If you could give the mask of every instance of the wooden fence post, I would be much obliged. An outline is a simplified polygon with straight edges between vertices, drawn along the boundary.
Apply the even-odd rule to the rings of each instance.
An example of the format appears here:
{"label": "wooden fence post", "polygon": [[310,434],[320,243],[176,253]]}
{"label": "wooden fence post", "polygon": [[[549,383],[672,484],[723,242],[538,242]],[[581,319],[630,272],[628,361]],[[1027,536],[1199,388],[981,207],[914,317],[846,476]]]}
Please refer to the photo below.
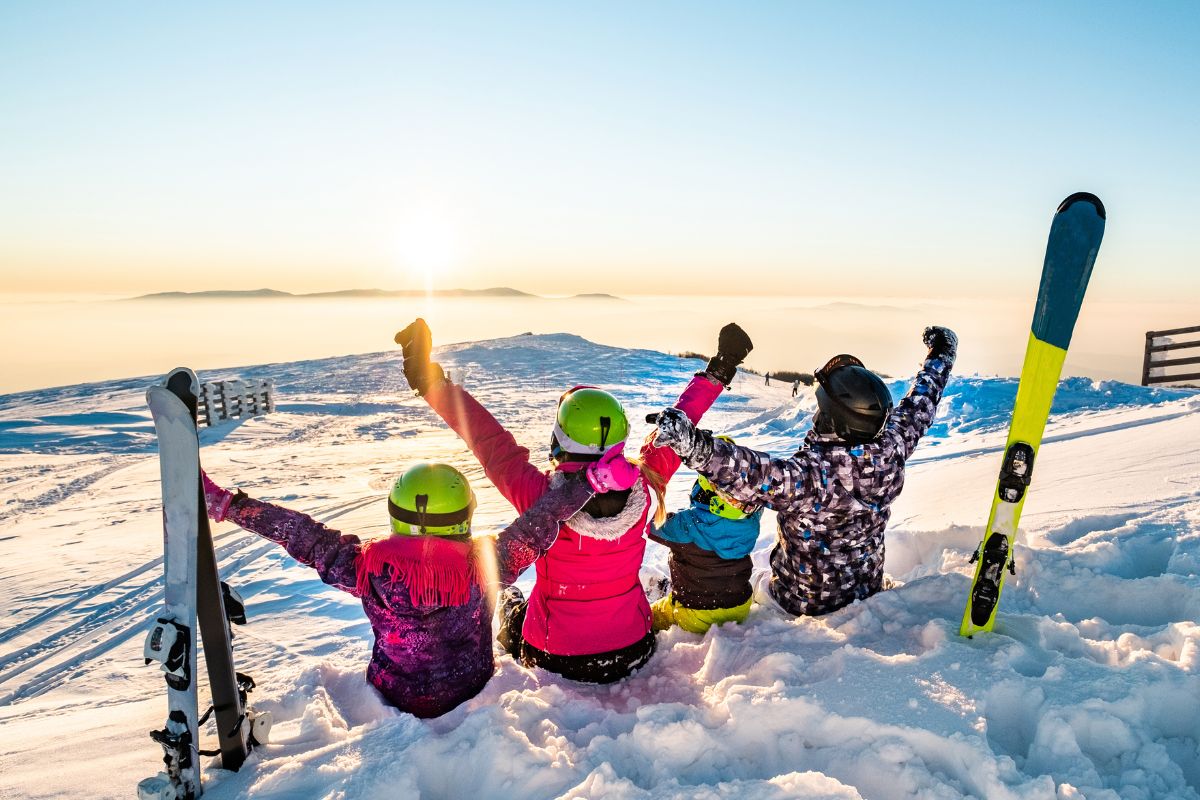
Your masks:
{"label": "wooden fence post", "polygon": [[1146,340],[1144,350],[1144,357],[1141,382],[1141,386],[1148,386],[1150,375],[1152,349],[1154,338],[1154,331],[1146,331]]}

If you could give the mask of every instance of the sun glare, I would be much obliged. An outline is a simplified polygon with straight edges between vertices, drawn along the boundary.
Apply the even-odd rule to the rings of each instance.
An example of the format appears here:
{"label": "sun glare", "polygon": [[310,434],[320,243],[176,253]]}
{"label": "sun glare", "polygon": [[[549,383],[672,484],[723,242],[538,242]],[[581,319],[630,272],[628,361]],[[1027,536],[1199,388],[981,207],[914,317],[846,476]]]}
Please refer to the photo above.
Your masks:
{"label": "sun glare", "polygon": [[461,257],[459,240],[454,227],[444,216],[426,213],[409,216],[400,226],[398,241],[400,260],[411,278],[418,280],[427,293],[432,292],[438,279],[443,278],[450,273]]}
{"label": "sun glare", "polygon": [[403,215],[397,233],[397,244],[399,260],[403,270],[407,273],[405,282],[411,287],[415,282],[424,292],[423,316],[431,323],[438,317],[435,290],[450,288],[446,282],[461,258],[460,240],[456,228],[447,214],[428,209],[419,209]]}

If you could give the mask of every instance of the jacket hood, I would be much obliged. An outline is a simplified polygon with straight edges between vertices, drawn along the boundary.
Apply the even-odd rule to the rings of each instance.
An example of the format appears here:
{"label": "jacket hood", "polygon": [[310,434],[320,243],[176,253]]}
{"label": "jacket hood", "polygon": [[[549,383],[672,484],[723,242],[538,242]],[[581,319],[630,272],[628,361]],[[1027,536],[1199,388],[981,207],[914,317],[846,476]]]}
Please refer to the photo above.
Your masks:
{"label": "jacket hood", "polygon": [[759,535],[759,521],[763,511],[759,509],[741,519],[733,520],[714,515],[705,508],[694,505],[684,510],[673,514],[655,534],[660,538],[679,543],[692,543],[704,549],[709,550],[726,559],[736,559],[744,557],[752,551]]}

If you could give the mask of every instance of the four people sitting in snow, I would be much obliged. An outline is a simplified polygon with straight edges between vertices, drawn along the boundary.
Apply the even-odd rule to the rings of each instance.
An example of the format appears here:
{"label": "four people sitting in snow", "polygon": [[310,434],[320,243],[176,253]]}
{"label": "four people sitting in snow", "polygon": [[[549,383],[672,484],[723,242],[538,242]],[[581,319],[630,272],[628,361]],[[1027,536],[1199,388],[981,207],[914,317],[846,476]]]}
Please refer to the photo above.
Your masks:
{"label": "four people sitting in snow", "polygon": [[[957,337],[948,329],[932,326],[923,335],[930,352],[912,390],[895,408],[882,380],[851,356],[838,356],[816,374],[819,411],[801,450],[788,458],[773,458],[696,427],[753,347],[749,337],[734,323],[721,329],[716,356],[689,383],[674,406],[657,415],[657,429],[633,460],[623,454],[630,424],[617,398],[595,387],[577,386],[561,395],[550,441],[551,471],[538,470],[526,449],[462,387],[449,382],[439,364],[431,361],[432,336],[420,318],[398,334],[407,382],[462,439],[519,517],[493,540],[472,535],[473,492],[462,473],[445,464],[415,464],[396,480],[388,499],[392,536],[364,543],[296,512],[229,491],[203,476],[209,516],[230,521],[280,544],[299,562],[314,567],[323,581],[360,598],[375,637],[367,678],[394,706],[420,717],[437,717],[476,695],[493,675],[492,606],[499,589],[499,642],[517,660],[584,682],[607,683],[622,679],[647,662],[655,650],[655,632],[675,625],[702,634],[713,624],[745,621],[752,603],[750,554],[757,540],[763,507],[778,511],[779,527],[768,584],[755,599],[795,615],[827,613],[883,589],[883,535],[891,506],[903,487],[905,462],[930,425],[956,355]],[[647,537],[669,548],[670,593],[650,607],[639,577]],[[699,472],[688,508],[668,516],[664,510],[664,487],[682,463]],[[511,584],[532,564],[536,579],[528,600]]]}

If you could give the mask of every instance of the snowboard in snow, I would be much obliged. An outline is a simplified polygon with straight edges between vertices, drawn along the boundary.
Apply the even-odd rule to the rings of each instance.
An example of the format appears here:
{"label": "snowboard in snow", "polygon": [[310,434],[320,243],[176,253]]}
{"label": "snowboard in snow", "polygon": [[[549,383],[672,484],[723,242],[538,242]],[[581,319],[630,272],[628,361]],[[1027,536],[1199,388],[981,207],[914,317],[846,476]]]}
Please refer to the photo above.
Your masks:
{"label": "snowboard in snow", "polygon": [[1037,456],[1070,341],[1102,239],[1106,220],[1105,208],[1096,196],[1082,191],[1067,197],[1057,209],[1051,227],[1031,330],[1000,473],[983,540],[972,559],[977,565],[960,629],[961,636],[992,630],[1006,574],[1013,572],[1013,546],[1023,505],[1028,493]]}

